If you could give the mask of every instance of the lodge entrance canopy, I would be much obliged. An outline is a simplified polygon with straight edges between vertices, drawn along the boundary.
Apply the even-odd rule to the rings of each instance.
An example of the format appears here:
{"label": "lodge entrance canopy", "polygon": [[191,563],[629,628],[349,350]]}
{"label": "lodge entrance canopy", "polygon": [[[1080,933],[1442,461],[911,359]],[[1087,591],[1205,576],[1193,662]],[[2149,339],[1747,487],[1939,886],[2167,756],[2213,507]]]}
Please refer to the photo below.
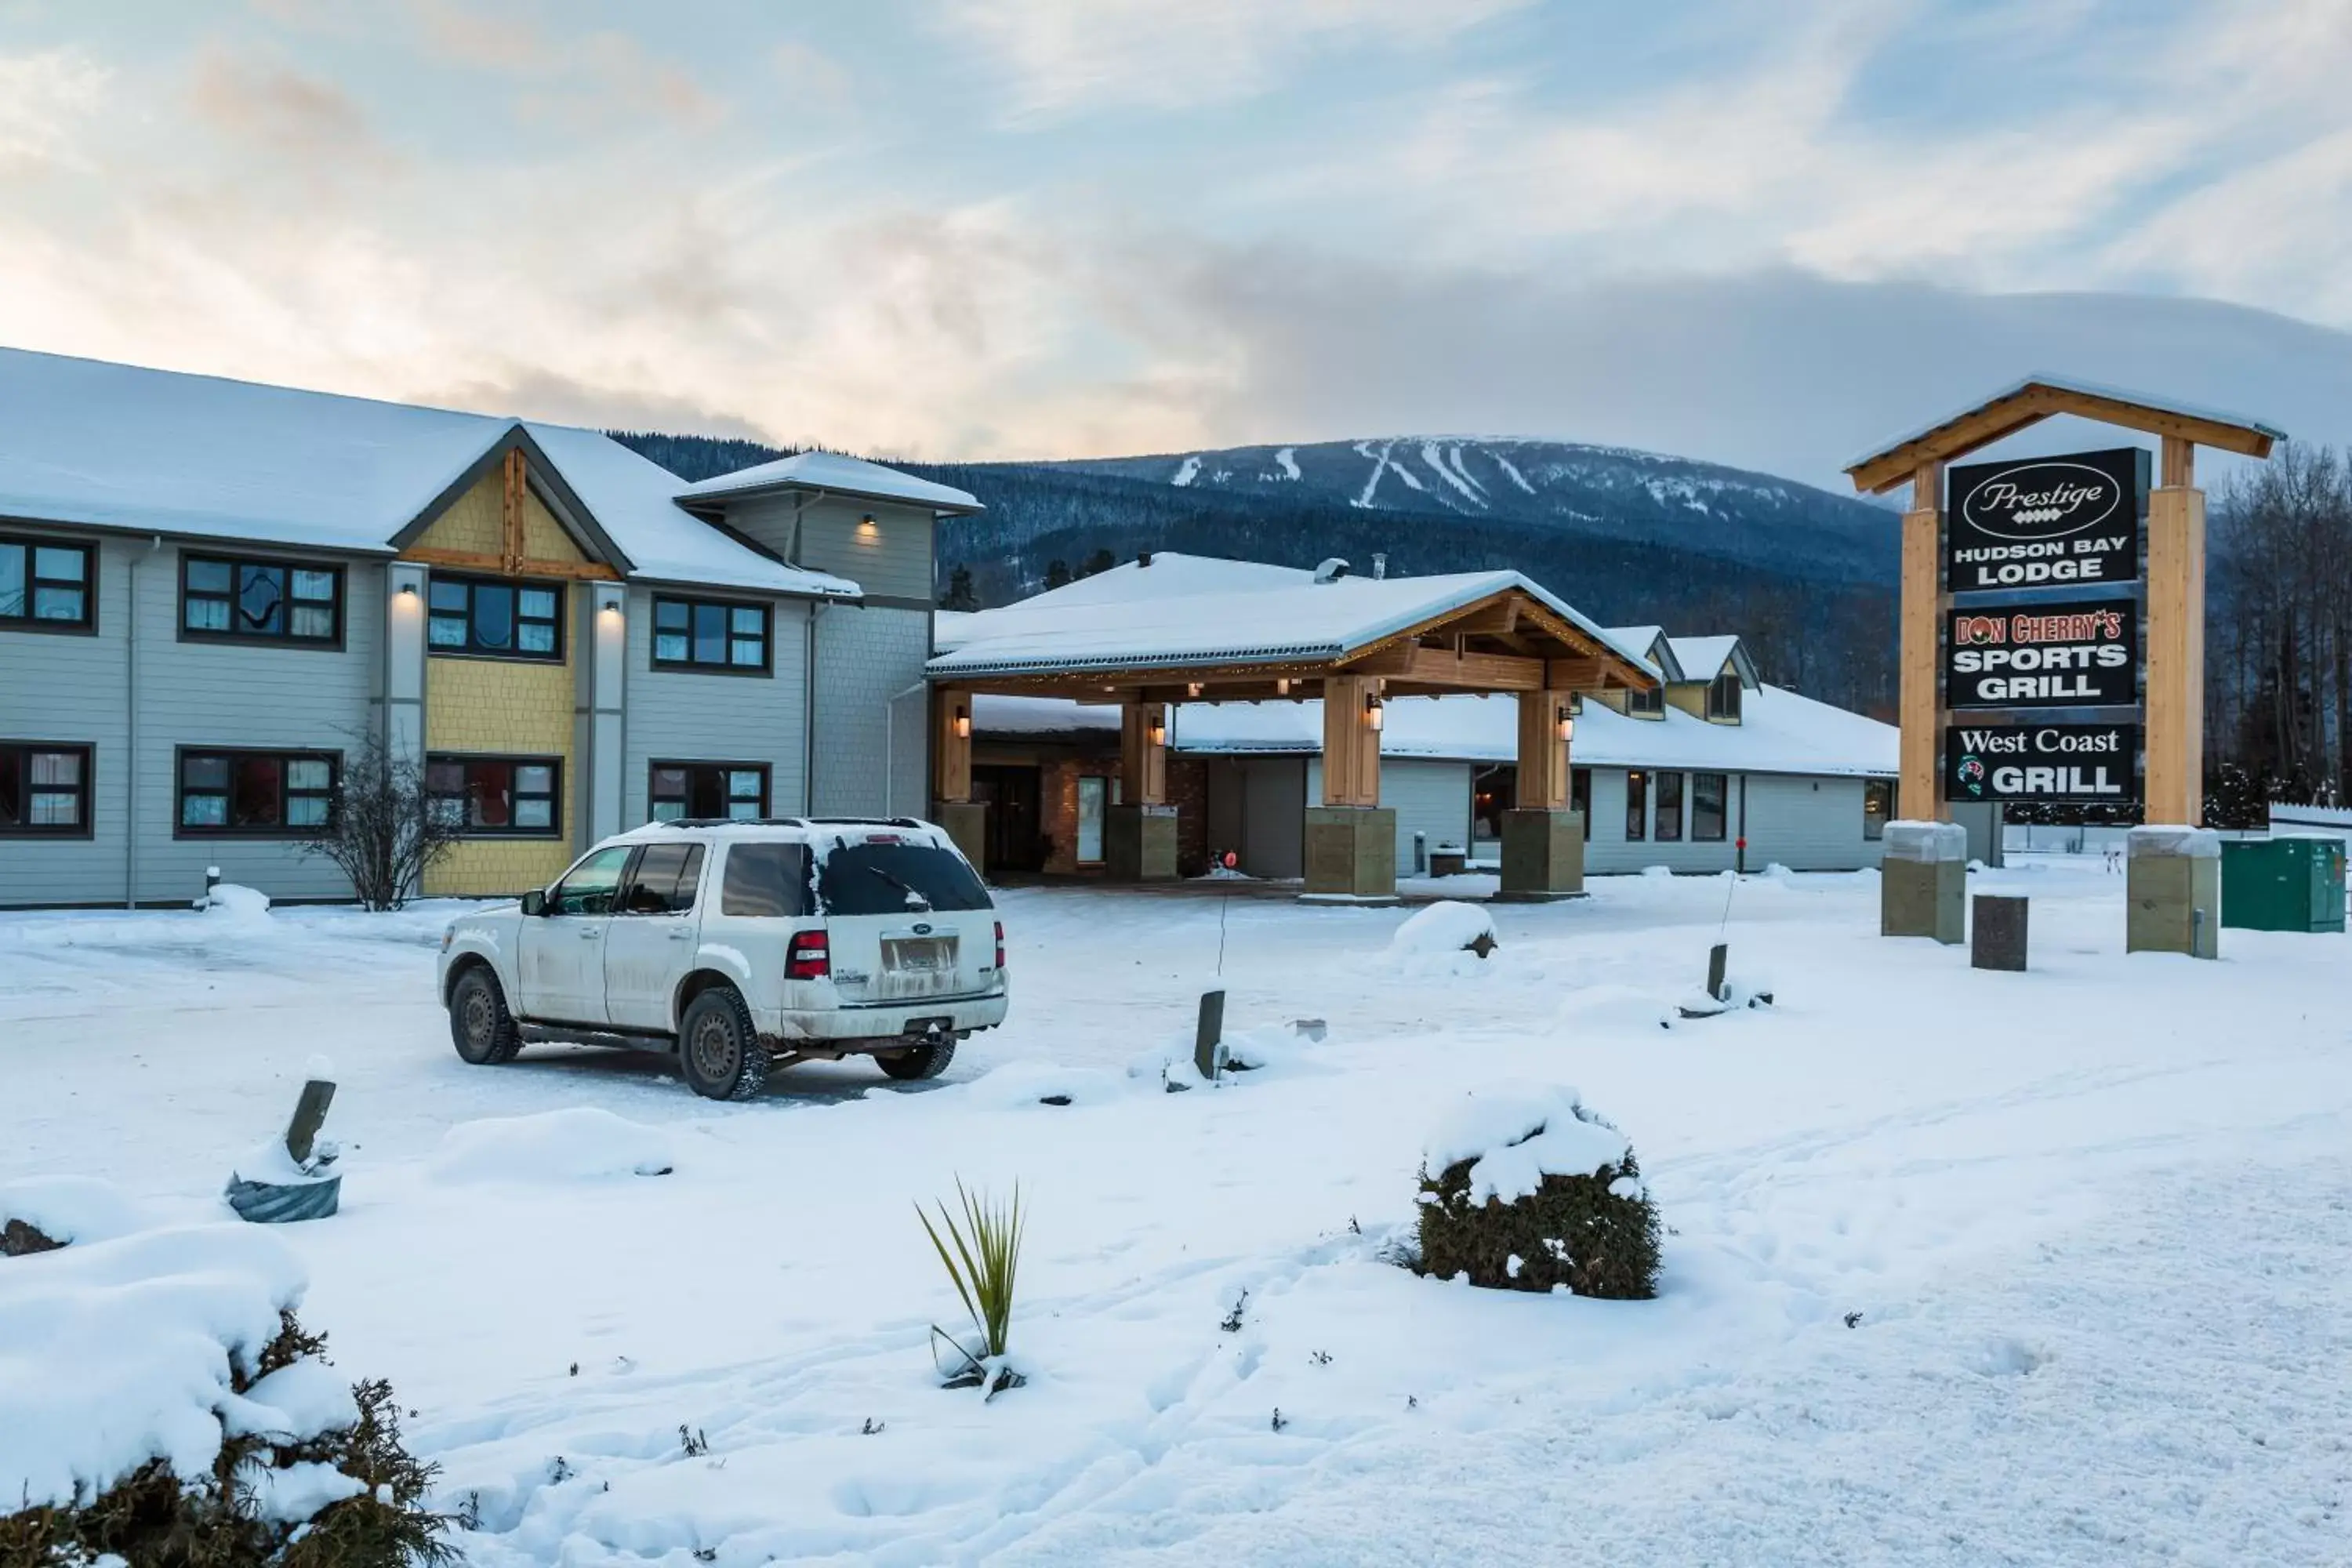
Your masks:
{"label": "lodge entrance canopy", "polygon": [[[1642,650],[1618,646],[1600,626],[1515,571],[1396,578],[1351,576],[1333,562],[1316,572],[1172,554],[1147,557],[1005,608],[940,618],[940,652],[932,658],[934,797],[943,820],[971,800],[970,698],[976,693],[1054,697],[1122,707],[1122,803],[1133,809],[1165,808],[1166,707],[1171,703],[1320,700],[1323,710],[1322,818],[1309,811],[1309,893],[1317,891],[1315,845],[1319,822],[1329,843],[1342,827],[1372,847],[1394,826],[1347,814],[1392,817],[1380,809],[1379,742],[1385,702],[1396,698],[1467,693],[1512,694],[1520,705],[1519,806],[1530,814],[1567,815],[1573,698],[1614,688],[1647,690],[1659,684]],[[1173,874],[1172,824],[1165,855],[1112,856],[1114,867],[1141,877]],[[1393,892],[1393,858],[1385,869],[1359,868],[1345,879],[1349,896]],[[1575,879],[1580,884],[1581,826],[1578,826]]]}

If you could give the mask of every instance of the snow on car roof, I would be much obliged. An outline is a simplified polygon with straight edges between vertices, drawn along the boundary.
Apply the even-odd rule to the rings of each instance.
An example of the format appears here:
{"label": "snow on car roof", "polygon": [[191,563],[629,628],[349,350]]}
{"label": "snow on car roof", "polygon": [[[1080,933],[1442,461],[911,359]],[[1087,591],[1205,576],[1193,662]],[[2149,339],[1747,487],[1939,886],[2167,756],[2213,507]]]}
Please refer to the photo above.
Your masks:
{"label": "snow on car roof", "polygon": [[809,451],[708,479],[670,492],[678,500],[699,500],[786,489],[819,489],[853,497],[909,503],[958,513],[984,510],[971,492],[920,479],[877,463],[837,453]]}
{"label": "snow on car roof", "polygon": [[825,596],[856,597],[855,583],[792,567],[741,544],[674,504],[677,477],[594,430],[11,349],[0,349],[0,515],[31,521],[390,555],[397,536],[520,427],[638,577]]}
{"label": "snow on car roof", "polygon": [[1648,668],[1643,650],[1620,645],[1606,630],[1525,576],[1511,571],[1378,579],[1350,575],[1318,583],[1312,573],[1251,563],[1159,553],[1147,564],[1129,563],[1034,598],[971,615],[950,630],[956,643],[930,661],[931,671],[945,676],[1094,667],[1271,662],[1334,658],[1453,610],[1509,590],[1523,591],[1629,661]]}

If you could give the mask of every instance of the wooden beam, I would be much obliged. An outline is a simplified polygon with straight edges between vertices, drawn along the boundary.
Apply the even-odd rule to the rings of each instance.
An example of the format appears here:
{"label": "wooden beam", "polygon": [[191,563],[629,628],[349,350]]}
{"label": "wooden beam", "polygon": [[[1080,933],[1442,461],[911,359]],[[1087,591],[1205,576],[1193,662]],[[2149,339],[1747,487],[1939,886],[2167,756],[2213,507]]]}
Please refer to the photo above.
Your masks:
{"label": "wooden beam", "polygon": [[2166,438],[2159,463],[2167,482],[2151,493],[2147,523],[2146,767],[2144,821],[2158,825],[2202,826],[2205,496],[2192,486],[2193,458],[2189,441]]}
{"label": "wooden beam", "polygon": [[401,552],[398,559],[460,571],[503,576],[551,578],[581,581],[621,581],[621,574],[615,569],[600,562],[551,561],[522,558],[510,561],[502,555],[417,545]]}
{"label": "wooden beam", "polygon": [[1166,707],[1153,702],[1128,702],[1122,709],[1120,755],[1123,801],[1130,805],[1164,805],[1167,793]]}
{"label": "wooden beam", "polygon": [[1566,690],[1548,689],[1523,693],[1519,696],[1515,805],[1523,810],[1560,810],[1569,807],[1570,788],[1570,743],[1558,736],[1559,719],[1569,710],[1571,694]]}
{"label": "wooden beam", "polygon": [[1925,433],[1863,460],[1846,470],[1861,493],[1885,493],[1909,480],[1923,462],[1950,462],[2055,415],[2065,414],[2260,458],[2269,457],[2276,437],[2271,430],[2256,426],[2063,386],[2033,382],[2008,395],[1962,412]]}
{"label": "wooden beam", "polygon": [[1367,700],[1381,693],[1381,681],[1370,677],[1336,677],[1326,682],[1323,714],[1322,805],[1339,806],[1377,806],[1380,800],[1380,733],[1370,727]]}
{"label": "wooden beam", "polygon": [[1535,690],[1543,685],[1545,663],[1538,658],[1433,648],[1414,642],[1398,645],[1354,661],[1347,667],[1350,673],[1375,675],[1429,685],[1502,691]]}
{"label": "wooden beam", "polygon": [[527,557],[524,512],[527,476],[525,458],[519,447],[507,450],[504,460],[502,508],[503,575],[517,575],[520,563]]}
{"label": "wooden beam", "polygon": [[932,693],[932,795],[935,802],[963,803],[971,799],[971,692],[951,688],[935,688]]}

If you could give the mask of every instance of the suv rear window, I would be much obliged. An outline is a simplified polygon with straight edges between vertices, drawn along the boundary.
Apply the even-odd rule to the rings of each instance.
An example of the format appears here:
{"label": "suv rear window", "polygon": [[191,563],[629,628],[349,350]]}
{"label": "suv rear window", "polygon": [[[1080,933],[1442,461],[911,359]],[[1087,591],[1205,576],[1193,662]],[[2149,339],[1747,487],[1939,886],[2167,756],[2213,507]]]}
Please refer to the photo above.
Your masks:
{"label": "suv rear window", "polygon": [[992,906],[987,890],[962,858],[931,845],[869,843],[840,845],[824,857],[820,872],[819,891],[824,912],[834,915],[904,915],[923,905],[939,911],[983,910]]}
{"label": "suv rear window", "polygon": [[757,842],[731,845],[726,861],[720,902],[721,913],[731,916],[767,917],[798,917],[810,913],[808,852],[804,846],[793,843]]}

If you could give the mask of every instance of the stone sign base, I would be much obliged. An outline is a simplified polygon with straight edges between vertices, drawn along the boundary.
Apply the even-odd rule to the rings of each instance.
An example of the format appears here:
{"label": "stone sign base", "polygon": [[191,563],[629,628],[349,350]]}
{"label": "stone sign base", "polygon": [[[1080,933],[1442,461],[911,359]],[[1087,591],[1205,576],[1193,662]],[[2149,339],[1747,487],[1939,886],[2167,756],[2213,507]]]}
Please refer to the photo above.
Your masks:
{"label": "stone sign base", "polygon": [[1318,901],[1393,902],[1396,899],[1396,814],[1391,808],[1327,806],[1307,807],[1305,816],[1306,898]]}
{"label": "stone sign base", "polygon": [[1109,880],[1134,882],[1174,880],[1178,874],[1178,812],[1173,805],[1113,805],[1107,808],[1104,826],[1105,870]]}
{"label": "stone sign base", "polygon": [[1967,836],[1965,829],[1954,824],[1926,822],[1892,822],[1885,828],[1882,869],[1882,936],[1927,936],[1948,945],[1965,941],[1966,913]]}
{"label": "stone sign base", "polygon": [[2219,957],[2221,838],[2214,831],[2179,826],[2148,826],[2131,829],[2126,840],[2126,950],[2179,952],[2207,959]]}
{"label": "stone sign base", "polygon": [[1511,809],[1502,813],[1500,900],[1517,901],[1538,901],[1580,897],[1584,894],[1584,835],[1581,816],[1573,810]]}
{"label": "stone sign base", "polygon": [[976,870],[985,870],[987,804],[982,802],[954,802],[938,801],[933,803],[931,819],[942,827]]}
{"label": "stone sign base", "polygon": [[1990,970],[2024,972],[2028,967],[2029,902],[2023,896],[1977,894],[1972,900],[1971,942],[1971,967]]}

